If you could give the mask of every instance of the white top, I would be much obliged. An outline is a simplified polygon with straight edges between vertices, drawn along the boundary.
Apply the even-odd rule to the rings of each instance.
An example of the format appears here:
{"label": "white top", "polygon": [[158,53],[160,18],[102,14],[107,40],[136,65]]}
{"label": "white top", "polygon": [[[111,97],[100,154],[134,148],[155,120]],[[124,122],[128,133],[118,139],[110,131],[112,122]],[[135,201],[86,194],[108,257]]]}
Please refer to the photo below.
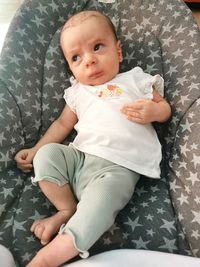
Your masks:
{"label": "white top", "polygon": [[139,173],[154,178],[160,178],[160,163],[162,155],[161,148],[157,135],[151,123],[143,125],[129,121],[126,117],[120,110],[124,103],[131,103],[139,98],[152,99],[153,84],[162,96],[163,94],[163,79],[158,75],[152,76],[143,72],[140,67],[136,67],[127,72],[119,74],[112,80],[104,84],[96,86],[91,86],[80,84],[74,78],[72,81],[72,86],[65,90],[64,99],[72,111],[76,113],[78,121],[75,127],[77,135],[72,144],[80,151],[101,157]]}

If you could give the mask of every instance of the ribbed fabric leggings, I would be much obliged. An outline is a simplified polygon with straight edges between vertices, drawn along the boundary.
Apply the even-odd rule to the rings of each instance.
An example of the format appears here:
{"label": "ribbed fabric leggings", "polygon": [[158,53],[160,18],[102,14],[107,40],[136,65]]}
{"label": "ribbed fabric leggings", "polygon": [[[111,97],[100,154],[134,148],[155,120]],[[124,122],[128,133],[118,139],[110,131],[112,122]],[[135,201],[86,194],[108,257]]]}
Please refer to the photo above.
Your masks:
{"label": "ribbed fabric leggings", "polygon": [[70,185],[71,189],[78,201],[77,210],[71,218],[65,225],[61,227],[60,233],[66,232],[72,237],[75,246],[81,253],[85,253],[99,238],[103,233],[111,227],[114,222],[115,218],[118,213],[129,201],[134,191],[135,186],[139,178],[139,174],[104,159],[84,153],[76,149],[72,145],[68,146],[58,144],[47,144],[38,151],[34,159],[34,166],[35,176],[32,182],[37,182],[43,180],[48,180],[61,186],[67,183]]}

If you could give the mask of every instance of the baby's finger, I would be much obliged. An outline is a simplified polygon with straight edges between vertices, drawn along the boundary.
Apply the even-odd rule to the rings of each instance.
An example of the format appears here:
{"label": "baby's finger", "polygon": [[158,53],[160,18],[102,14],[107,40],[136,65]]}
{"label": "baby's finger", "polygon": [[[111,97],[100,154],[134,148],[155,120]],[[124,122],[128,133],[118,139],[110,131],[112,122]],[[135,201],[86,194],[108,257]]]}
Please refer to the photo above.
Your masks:
{"label": "baby's finger", "polygon": [[128,109],[123,113],[128,117],[134,117],[132,118],[136,117],[134,118],[140,118],[141,116],[142,115],[138,112],[132,109]]}
{"label": "baby's finger", "polygon": [[17,167],[23,171],[23,172],[27,173],[31,171],[33,166],[31,165],[33,164],[19,164],[18,162]]}
{"label": "baby's finger", "polygon": [[131,104],[127,104],[123,106],[122,110],[127,111],[137,111],[142,109],[143,108],[143,104],[141,103],[135,102]]}
{"label": "baby's finger", "polygon": [[142,118],[139,117],[129,116],[127,118],[129,121],[141,124],[145,124]]}
{"label": "baby's finger", "polygon": [[19,157],[15,157],[15,162],[16,160],[17,164],[25,164],[26,163],[26,159],[25,161],[24,159]]}
{"label": "baby's finger", "polygon": [[30,173],[32,171],[30,169],[26,169],[22,171],[25,173]]}
{"label": "baby's finger", "polygon": [[20,153],[16,155],[14,159],[16,159],[14,160],[20,163],[24,163],[26,160],[26,155],[22,154],[21,155]]}

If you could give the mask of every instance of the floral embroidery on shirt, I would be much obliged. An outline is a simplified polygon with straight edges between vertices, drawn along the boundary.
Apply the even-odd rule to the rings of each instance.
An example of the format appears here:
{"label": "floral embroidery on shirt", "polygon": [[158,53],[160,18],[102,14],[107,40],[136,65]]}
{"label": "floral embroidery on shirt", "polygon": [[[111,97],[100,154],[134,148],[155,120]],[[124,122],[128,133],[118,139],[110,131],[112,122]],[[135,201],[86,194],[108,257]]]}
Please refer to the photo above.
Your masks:
{"label": "floral embroidery on shirt", "polygon": [[119,87],[115,85],[109,84],[108,84],[106,88],[97,90],[96,92],[99,97],[107,98],[108,97],[117,97],[121,95],[124,91]]}

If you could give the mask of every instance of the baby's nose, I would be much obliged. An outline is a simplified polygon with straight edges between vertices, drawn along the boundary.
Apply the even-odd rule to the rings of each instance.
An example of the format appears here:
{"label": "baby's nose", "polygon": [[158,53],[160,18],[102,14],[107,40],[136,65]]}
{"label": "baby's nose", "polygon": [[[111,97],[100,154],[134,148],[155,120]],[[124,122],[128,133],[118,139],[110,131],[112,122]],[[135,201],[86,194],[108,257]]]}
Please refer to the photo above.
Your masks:
{"label": "baby's nose", "polygon": [[85,56],[85,63],[86,67],[88,67],[96,63],[96,59],[95,55],[91,54],[89,54]]}

